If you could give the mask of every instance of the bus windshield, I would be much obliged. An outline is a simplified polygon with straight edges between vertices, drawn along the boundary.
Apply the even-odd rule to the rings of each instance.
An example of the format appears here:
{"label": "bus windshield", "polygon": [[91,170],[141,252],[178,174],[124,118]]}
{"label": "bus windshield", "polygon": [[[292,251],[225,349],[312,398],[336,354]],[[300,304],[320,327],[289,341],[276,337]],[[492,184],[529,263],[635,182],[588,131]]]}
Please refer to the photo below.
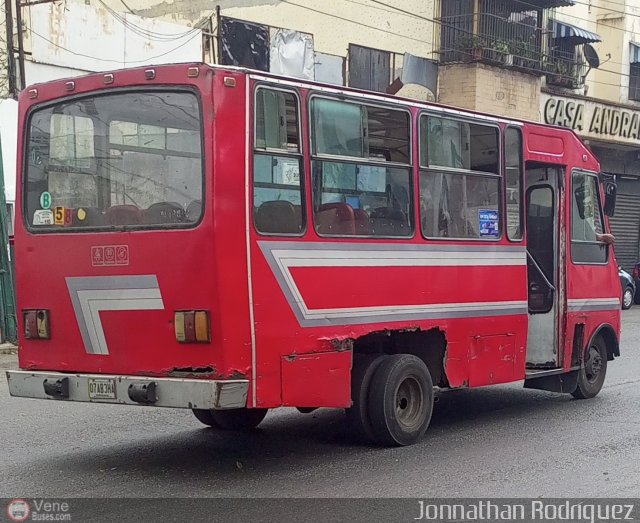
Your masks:
{"label": "bus windshield", "polygon": [[51,105],[33,112],[29,118],[25,175],[25,204],[27,225],[33,230],[41,231],[82,230],[87,228],[192,226],[199,221],[202,211],[203,174],[201,125],[199,101],[192,91],[132,91],[83,97]]}

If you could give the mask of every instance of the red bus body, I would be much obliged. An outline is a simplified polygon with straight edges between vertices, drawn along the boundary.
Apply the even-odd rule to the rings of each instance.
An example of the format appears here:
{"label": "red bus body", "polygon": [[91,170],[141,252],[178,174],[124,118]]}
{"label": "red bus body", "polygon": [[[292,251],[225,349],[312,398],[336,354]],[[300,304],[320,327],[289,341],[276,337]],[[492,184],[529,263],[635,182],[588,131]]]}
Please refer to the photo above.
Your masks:
{"label": "red bus body", "polygon": [[[527,367],[527,338],[529,329],[526,241],[511,242],[504,233],[494,242],[424,238],[417,221],[414,234],[407,238],[327,237],[314,229],[309,128],[309,97],[316,93],[400,107],[411,114],[412,184],[418,187],[418,115],[423,111],[493,123],[503,132],[510,125],[522,130],[525,164],[557,165],[565,169],[557,191],[570,187],[574,168],[598,174],[600,164],[574,133],[566,129],[482,115],[360,91],[288,80],[243,70],[191,64],[125,70],[38,85],[24,91],[20,98],[20,114],[15,249],[19,311],[46,310],[49,314],[50,339],[25,339],[24,318],[21,311],[19,361],[23,374],[10,374],[11,394],[51,399],[50,395],[19,384],[66,375],[107,375],[145,383],[155,379],[160,396],[164,379],[240,384],[242,399],[234,403],[202,405],[192,400],[163,402],[159,405],[207,408],[238,406],[270,408],[282,406],[348,408],[351,404],[351,367],[360,342],[368,337],[381,343],[394,337],[393,346],[417,344],[413,332],[444,339],[441,380],[449,387],[474,387],[531,379],[535,370]],[[29,114],[48,103],[90,94],[159,87],[185,86],[197,93],[202,110],[204,185],[202,219],[191,228],[38,233],[25,226],[24,179]],[[299,96],[306,227],[301,235],[258,234],[255,227],[252,197],[253,99],[257,84],[290,90]],[[620,323],[620,288],[613,251],[603,264],[576,264],[571,260],[568,227],[572,208],[559,197],[557,218],[560,232],[557,243],[559,261],[557,322],[558,360],[550,374],[565,374],[580,367],[582,349],[598,332],[608,340],[609,359],[618,354]],[[83,339],[77,300],[86,278],[101,278],[118,283],[120,277],[147,277],[161,296],[154,307],[97,309],[94,326],[101,324],[108,353],[89,352]],[[178,343],[175,332],[175,311],[208,310],[211,336],[209,343]],[[121,254],[117,261],[99,258],[111,247]],[[413,210],[420,209],[419,190],[412,191]],[[433,251],[446,254],[434,261]],[[136,403],[120,398],[111,402]]]}

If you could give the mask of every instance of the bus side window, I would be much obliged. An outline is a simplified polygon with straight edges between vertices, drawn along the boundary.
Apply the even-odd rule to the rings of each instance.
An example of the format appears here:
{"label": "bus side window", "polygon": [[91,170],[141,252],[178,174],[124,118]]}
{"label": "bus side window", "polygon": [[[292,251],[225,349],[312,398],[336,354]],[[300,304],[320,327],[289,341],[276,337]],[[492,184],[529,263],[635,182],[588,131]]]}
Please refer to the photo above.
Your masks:
{"label": "bus side window", "polygon": [[607,246],[598,242],[595,235],[603,233],[603,223],[598,178],[594,175],[581,172],[574,172],[572,176],[571,201],[572,209],[571,220],[571,254],[573,262],[589,264],[606,263],[608,256],[608,250]]}
{"label": "bus side window", "polygon": [[312,164],[314,225],[317,233],[323,236],[407,237],[413,235],[414,225],[412,197],[410,112],[386,107],[314,96],[311,100]]}
{"label": "bus side window", "polygon": [[501,236],[500,201],[499,130],[496,126],[478,124],[446,118],[422,115],[420,122],[420,211],[423,236],[429,238],[498,240]]}
{"label": "bus side window", "polygon": [[276,234],[299,235],[304,231],[305,213],[302,192],[303,187],[302,160],[300,143],[299,106],[297,95],[291,92],[259,87],[256,92],[254,117],[255,131],[253,166],[253,191],[254,223],[257,231],[264,234]]}
{"label": "bus side window", "polygon": [[508,239],[512,241],[519,241],[523,239],[522,199],[523,148],[522,133],[520,129],[513,127],[508,127],[505,132],[506,199],[506,218],[507,226],[506,228]]}

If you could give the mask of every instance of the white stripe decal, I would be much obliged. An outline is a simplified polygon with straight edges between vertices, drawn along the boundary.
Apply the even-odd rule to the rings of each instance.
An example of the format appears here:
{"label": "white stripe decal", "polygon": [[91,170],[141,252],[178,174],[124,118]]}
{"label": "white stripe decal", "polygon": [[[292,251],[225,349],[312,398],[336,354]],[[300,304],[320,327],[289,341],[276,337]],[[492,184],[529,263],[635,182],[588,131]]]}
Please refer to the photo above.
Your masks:
{"label": "white stripe decal", "polygon": [[100,316],[101,311],[151,310],[160,310],[164,309],[162,298],[159,289],[127,289],[125,290],[100,290],[96,291],[86,290],[77,292],[84,320],[87,325],[92,353],[105,355],[109,353]]}
{"label": "white stripe decal", "polygon": [[571,312],[587,311],[610,310],[618,310],[621,306],[620,298],[616,297],[612,297],[610,298],[600,298],[578,299],[568,299],[568,310]]}
{"label": "white stripe decal", "polygon": [[143,276],[111,276],[89,277],[74,277],[66,278],[67,285],[86,352],[90,354],[108,355],[109,353],[104,331],[100,316],[100,311],[164,310],[164,306],[159,286],[155,275],[145,275]]}
{"label": "white stripe decal", "polygon": [[359,251],[272,250],[273,256],[288,267],[369,267],[412,266],[420,267],[429,266],[455,267],[462,266],[520,266],[526,264],[526,257],[523,253],[515,252],[500,253],[496,252],[489,252],[480,256],[475,253],[471,257],[469,252],[425,251],[408,251],[402,252],[357,250]]}
{"label": "white stripe decal", "polygon": [[301,326],[342,325],[411,319],[450,318],[518,314],[527,314],[527,301],[450,303],[316,309],[309,309],[291,273],[291,267],[413,267],[526,266],[526,253],[524,249],[511,247],[501,248],[493,246],[479,247],[424,246],[405,244],[357,244],[290,242],[272,242],[262,241],[259,245]]}
{"label": "white stripe decal", "polygon": [[369,307],[340,308],[307,310],[307,318],[322,318],[343,317],[352,318],[372,316],[377,316],[400,315],[407,313],[420,314],[445,314],[460,315],[464,313],[482,313],[488,310],[495,311],[509,311],[515,308],[520,308],[527,305],[527,301],[503,301],[499,302],[480,302],[416,305]]}
{"label": "white stripe decal", "polygon": [[257,403],[257,394],[256,341],[254,313],[253,290],[252,276],[250,232],[251,228],[250,217],[250,197],[251,193],[250,186],[250,153],[251,149],[250,134],[250,82],[246,79],[245,100],[245,234],[246,248],[247,278],[249,305],[250,334],[251,338],[252,378],[251,382],[252,392],[252,402],[255,407]]}

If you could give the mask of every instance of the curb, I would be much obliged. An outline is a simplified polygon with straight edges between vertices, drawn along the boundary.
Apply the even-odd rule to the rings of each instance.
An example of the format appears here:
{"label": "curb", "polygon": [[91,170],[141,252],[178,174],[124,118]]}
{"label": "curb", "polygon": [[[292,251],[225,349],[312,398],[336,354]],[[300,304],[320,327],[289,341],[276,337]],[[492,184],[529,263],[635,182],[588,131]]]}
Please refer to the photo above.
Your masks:
{"label": "curb", "polygon": [[5,355],[13,355],[17,354],[18,350],[18,346],[9,343],[5,343],[0,345],[0,354]]}

